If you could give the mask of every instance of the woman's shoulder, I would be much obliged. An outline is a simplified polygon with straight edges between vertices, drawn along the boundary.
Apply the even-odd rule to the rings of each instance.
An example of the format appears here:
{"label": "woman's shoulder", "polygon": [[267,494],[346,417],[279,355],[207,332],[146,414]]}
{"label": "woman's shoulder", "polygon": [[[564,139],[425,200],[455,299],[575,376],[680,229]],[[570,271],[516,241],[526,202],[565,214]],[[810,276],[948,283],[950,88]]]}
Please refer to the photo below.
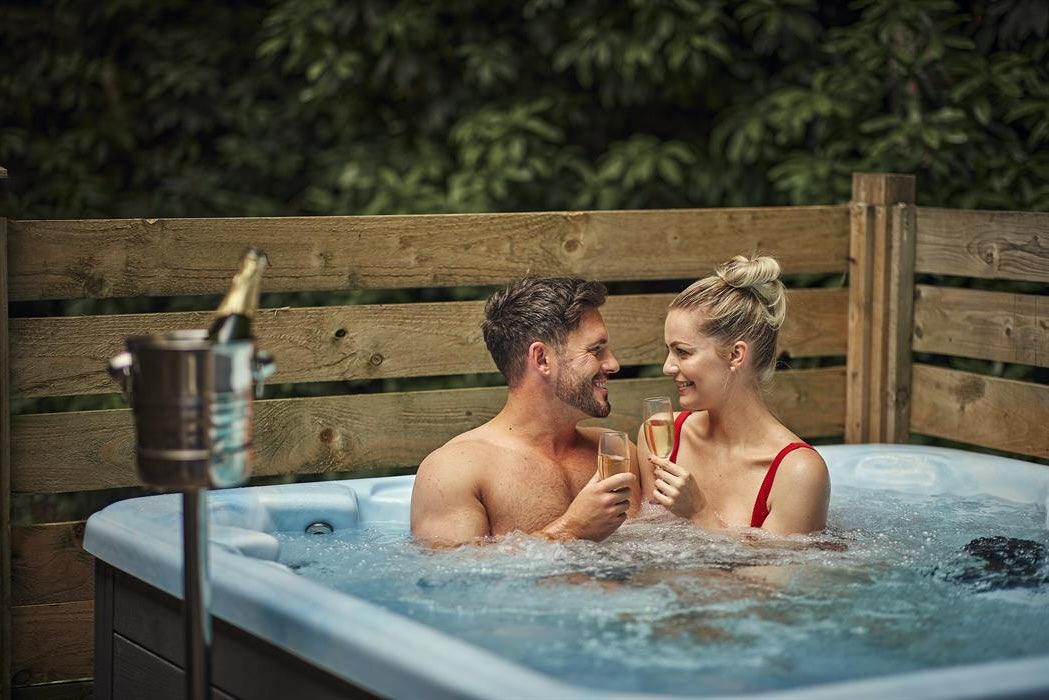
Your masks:
{"label": "woman's shoulder", "polygon": [[829,471],[823,458],[819,453],[816,448],[799,439],[788,444],[797,446],[782,457],[777,473],[777,480],[783,480],[802,485],[809,484],[815,485],[825,482],[829,482]]}
{"label": "woman's shoulder", "polygon": [[673,412],[675,423],[680,424],[686,423],[693,425],[699,422],[705,422],[707,419],[707,410],[683,410]]}
{"label": "woman's shoulder", "polygon": [[676,429],[680,431],[682,435],[688,434],[698,439],[708,439],[709,413],[707,410],[682,410],[674,413]]}

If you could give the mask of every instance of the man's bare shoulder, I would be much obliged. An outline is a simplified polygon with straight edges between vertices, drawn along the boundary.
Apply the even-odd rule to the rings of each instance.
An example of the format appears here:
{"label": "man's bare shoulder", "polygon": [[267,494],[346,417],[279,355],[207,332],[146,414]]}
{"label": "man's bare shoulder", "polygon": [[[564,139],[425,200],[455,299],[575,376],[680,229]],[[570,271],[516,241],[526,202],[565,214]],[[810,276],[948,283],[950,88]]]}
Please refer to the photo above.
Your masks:
{"label": "man's bare shoulder", "polygon": [[485,450],[486,446],[482,441],[451,441],[434,450],[424,458],[419,467],[420,471],[431,469],[442,469],[454,466],[458,468],[471,464],[479,459]]}
{"label": "man's bare shoulder", "polygon": [[431,452],[420,464],[419,473],[452,469],[461,473],[472,472],[487,463],[505,447],[501,446],[497,436],[482,426],[453,437],[440,447]]}
{"label": "man's bare shoulder", "polygon": [[491,453],[493,448],[484,438],[485,432],[475,430],[453,438],[429,454],[419,465],[413,486],[411,512],[412,532],[425,540],[447,544],[457,544],[492,534],[483,496],[488,479],[485,455]]}

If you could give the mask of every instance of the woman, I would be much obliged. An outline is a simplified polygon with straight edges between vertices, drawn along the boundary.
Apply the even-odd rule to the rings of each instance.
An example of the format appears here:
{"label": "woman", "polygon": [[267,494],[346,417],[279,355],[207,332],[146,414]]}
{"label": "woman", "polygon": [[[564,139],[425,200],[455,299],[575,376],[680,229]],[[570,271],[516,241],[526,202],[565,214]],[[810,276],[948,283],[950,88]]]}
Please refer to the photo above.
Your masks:
{"label": "woman", "polygon": [[669,353],[662,372],[676,380],[681,412],[676,414],[675,445],[668,460],[650,454],[643,434],[638,436],[639,460],[647,458],[654,468],[641,470],[643,497],[705,528],[758,527],[777,535],[811,533],[825,528],[830,491],[829,472],[821,456],[778,420],[764,403],[762,389],[774,372],[778,331],[785,317],[786,300],[778,263],[769,256],[750,258],[739,256],[718,267],[715,274],[693,283],[671,302],[665,323],[665,341]]}

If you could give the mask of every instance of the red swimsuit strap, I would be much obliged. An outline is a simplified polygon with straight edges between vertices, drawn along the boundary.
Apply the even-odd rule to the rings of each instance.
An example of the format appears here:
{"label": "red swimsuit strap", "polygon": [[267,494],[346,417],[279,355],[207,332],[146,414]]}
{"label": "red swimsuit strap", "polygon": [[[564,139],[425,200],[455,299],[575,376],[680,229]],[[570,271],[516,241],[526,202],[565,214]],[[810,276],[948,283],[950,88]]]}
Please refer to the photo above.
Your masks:
{"label": "red swimsuit strap", "polygon": [[676,461],[677,455],[679,450],[681,437],[681,429],[684,422],[690,414],[691,415],[692,411],[682,411],[677,417],[675,421],[674,441],[672,451],[669,457],[668,456],[669,461]]}
{"label": "red swimsuit strap", "polygon": [[754,506],[752,514],[751,527],[761,527],[769,513],[767,502],[777,470],[784,457],[795,449],[804,448],[813,449],[811,445],[804,442],[793,442],[781,449],[772,462],[765,476],[758,493]]}

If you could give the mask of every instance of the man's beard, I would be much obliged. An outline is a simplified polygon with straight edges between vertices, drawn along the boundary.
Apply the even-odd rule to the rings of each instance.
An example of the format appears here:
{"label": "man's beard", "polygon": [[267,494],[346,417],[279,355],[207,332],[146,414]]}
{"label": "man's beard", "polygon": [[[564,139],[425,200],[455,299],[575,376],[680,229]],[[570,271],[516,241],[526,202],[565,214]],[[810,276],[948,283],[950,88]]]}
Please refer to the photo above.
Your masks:
{"label": "man's beard", "polygon": [[565,403],[579,409],[587,415],[593,417],[602,418],[608,416],[611,410],[610,402],[601,402],[594,394],[594,386],[591,380],[581,381],[572,381],[576,378],[563,375],[558,378],[555,390],[555,396]]}

